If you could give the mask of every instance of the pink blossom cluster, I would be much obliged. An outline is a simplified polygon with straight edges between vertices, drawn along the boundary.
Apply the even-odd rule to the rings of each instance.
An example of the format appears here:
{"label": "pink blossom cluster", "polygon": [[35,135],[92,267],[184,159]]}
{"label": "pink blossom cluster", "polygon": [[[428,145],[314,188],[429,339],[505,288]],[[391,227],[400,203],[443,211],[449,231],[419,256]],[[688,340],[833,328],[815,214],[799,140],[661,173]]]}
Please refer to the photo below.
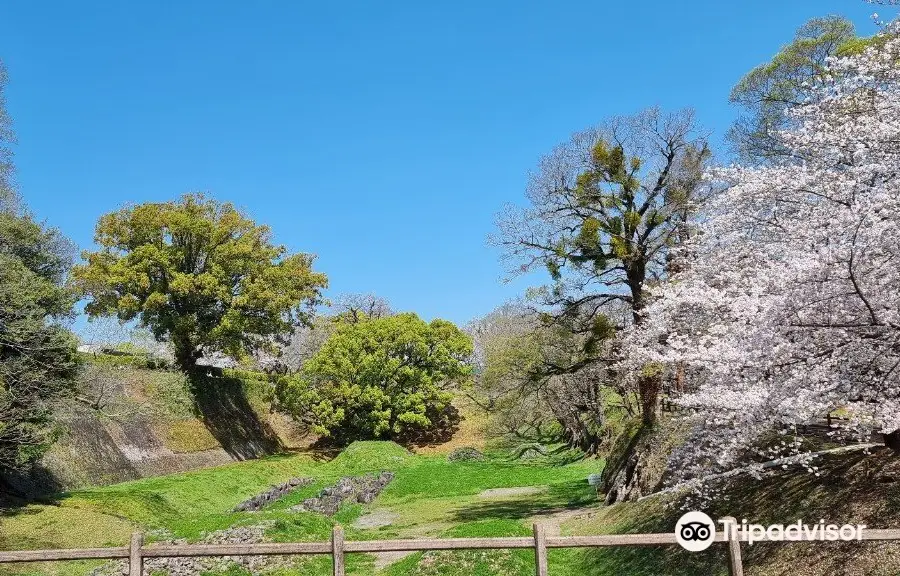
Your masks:
{"label": "pink blossom cluster", "polygon": [[[836,414],[846,418],[835,432],[865,437],[874,432],[888,433],[900,429],[900,38],[900,27],[895,22],[861,54],[831,60],[825,81],[809,88],[810,98],[787,111],[791,124],[779,137],[792,154],[763,166],[735,166],[713,170],[707,178],[720,188],[706,211],[694,239],[680,250],[685,269],[656,288],[653,301],[646,310],[647,321],[627,334],[623,368],[634,374],[650,362],[687,366],[696,386],[681,402],[698,426],[680,465],[685,475],[697,475],[700,470],[722,469],[761,455],[758,446],[766,445],[766,456],[803,451],[796,428]],[[785,434],[784,441],[769,442],[769,434]]]}

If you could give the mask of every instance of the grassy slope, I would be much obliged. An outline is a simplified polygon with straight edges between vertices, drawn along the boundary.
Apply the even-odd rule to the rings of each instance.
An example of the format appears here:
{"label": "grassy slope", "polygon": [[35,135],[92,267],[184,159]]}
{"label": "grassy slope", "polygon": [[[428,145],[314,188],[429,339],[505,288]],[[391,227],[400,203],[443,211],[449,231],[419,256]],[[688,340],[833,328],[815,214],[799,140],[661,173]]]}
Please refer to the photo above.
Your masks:
{"label": "grassy slope", "polygon": [[[182,474],[146,479],[63,494],[54,505],[32,505],[0,518],[0,547],[6,549],[122,545],[134,529],[165,531],[166,537],[200,538],[203,532],[268,520],[275,522],[267,534],[275,541],[323,540],[328,538],[333,521],[315,514],[291,512],[286,509],[342,476],[380,470],[395,470],[396,478],[372,505],[346,505],[333,520],[347,526],[348,538],[388,538],[415,535],[474,535],[478,533],[513,535],[525,532],[532,517],[584,506],[595,499],[584,479],[588,473],[597,471],[601,463],[591,460],[565,464],[548,461],[522,463],[497,458],[481,462],[449,463],[444,455],[413,455],[391,442],[365,442],[352,445],[332,461],[322,462],[305,455],[268,458]],[[297,476],[315,477],[316,483],[290,495],[261,513],[232,513],[228,511],[240,501],[275,484]],[[67,563],[0,568],[1,573],[81,573],[98,563]],[[378,509],[397,515],[393,525],[374,530],[353,529],[352,522],[363,513]],[[541,490],[526,497],[482,498],[478,495],[485,489],[540,486]],[[372,558],[356,554],[351,567],[358,574],[372,573]],[[328,561],[322,558],[303,563],[304,574],[327,573]]]}
{"label": "grassy slope", "polygon": [[[584,477],[600,469],[601,463],[592,459],[565,464],[562,458],[511,462],[500,456],[481,462],[447,462],[445,454],[411,454],[393,443],[363,442],[352,445],[332,461],[315,460],[311,455],[282,456],[62,494],[54,505],[32,505],[0,518],[0,549],[122,545],[133,529],[158,530],[151,538],[173,536],[196,540],[205,532],[238,525],[272,521],[268,536],[275,541],[327,540],[333,522],[343,524],[350,539],[393,538],[416,536],[495,536],[528,535],[534,519],[560,524],[562,534],[669,532],[682,511],[677,502],[660,498],[600,508]],[[824,460],[819,478],[801,471],[788,471],[760,480],[742,479],[727,487],[728,499],[706,510],[714,516],[733,515],[765,524],[820,520],[861,523],[874,527],[900,527],[900,460],[884,451],[871,455],[845,455]],[[744,551],[749,576],[833,574],[900,576],[900,544],[758,544]],[[574,550],[550,550],[551,575],[626,576],[662,575],[725,575],[724,548],[716,545],[706,553],[688,554],[675,547]],[[520,576],[533,573],[533,559],[528,551],[423,552],[400,559],[381,572],[386,576],[453,574]],[[287,509],[342,476],[392,469],[397,477],[372,505],[346,505],[333,520],[314,514],[291,512]],[[230,513],[234,505],[274,484],[299,476],[314,477],[315,483],[292,494],[259,513]],[[98,562],[1,567],[0,574],[81,574]],[[373,511],[394,517],[391,525],[374,529],[354,528],[355,519]],[[350,572],[360,576],[374,573],[372,556],[350,555]],[[302,574],[328,574],[330,561],[323,557],[303,560]],[[484,489],[538,487],[531,493],[483,497]]]}
{"label": "grassy slope", "polygon": [[[786,524],[802,520],[810,525],[824,518],[827,523],[865,524],[873,528],[900,528],[900,459],[884,449],[871,455],[855,454],[832,457],[820,461],[821,471],[819,477],[802,470],[789,470],[758,480],[747,477],[734,482],[725,489],[726,498],[705,508],[713,517],[734,516],[765,525],[776,523]],[[809,576],[827,574],[850,576],[900,576],[900,544],[829,543],[809,544],[769,543],[743,547],[747,576]],[[676,547],[599,549],[575,552],[551,551],[551,561],[557,568],[551,574],[583,574],[587,576],[662,574],[673,576],[706,575],[726,575],[724,546],[718,545],[703,553],[689,554]],[[655,498],[599,509],[595,514],[563,523],[563,533],[578,534],[669,532],[682,512],[684,502],[673,499]]]}

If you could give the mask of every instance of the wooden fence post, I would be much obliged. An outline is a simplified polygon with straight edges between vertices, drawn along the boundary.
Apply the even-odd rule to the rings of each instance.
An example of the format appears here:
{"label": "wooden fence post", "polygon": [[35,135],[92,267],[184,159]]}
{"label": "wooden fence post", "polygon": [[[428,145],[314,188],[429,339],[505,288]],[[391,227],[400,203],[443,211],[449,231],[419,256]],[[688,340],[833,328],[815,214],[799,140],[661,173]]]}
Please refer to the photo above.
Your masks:
{"label": "wooden fence post", "polygon": [[536,572],[536,576],[547,576],[548,572],[548,567],[546,541],[544,529],[543,525],[534,522],[533,527],[535,551]]}
{"label": "wooden fence post", "polygon": [[729,556],[728,564],[729,572],[729,576],[744,576],[742,562],[741,551],[739,538],[732,539],[731,536],[735,533],[731,531],[731,526],[736,526],[737,520],[733,517],[727,517],[722,520],[726,521],[725,525],[727,530],[726,534]]}
{"label": "wooden fence post", "polygon": [[344,557],[344,533],[342,527],[335,525],[332,532],[332,544],[333,566],[333,576],[345,576]]}
{"label": "wooden fence post", "polygon": [[143,544],[143,536],[141,532],[134,532],[131,537],[129,559],[129,576],[142,576],[143,570],[143,558],[141,549]]}

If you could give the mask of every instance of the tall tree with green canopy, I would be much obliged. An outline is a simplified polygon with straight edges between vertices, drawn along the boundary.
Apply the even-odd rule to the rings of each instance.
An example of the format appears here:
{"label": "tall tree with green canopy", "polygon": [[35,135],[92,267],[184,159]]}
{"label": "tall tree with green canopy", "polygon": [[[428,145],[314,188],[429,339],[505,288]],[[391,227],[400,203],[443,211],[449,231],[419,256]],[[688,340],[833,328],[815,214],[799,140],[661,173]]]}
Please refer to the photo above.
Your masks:
{"label": "tall tree with green canopy", "polygon": [[[658,281],[679,264],[671,258],[671,248],[686,239],[690,230],[689,223],[706,196],[701,176],[711,154],[704,136],[699,133],[692,110],[684,110],[667,114],[653,108],[632,116],[616,117],[598,127],[578,133],[543,159],[527,190],[528,207],[510,207],[500,216],[498,242],[504,249],[504,259],[513,275],[545,269],[553,282],[533,291],[544,309],[546,322],[567,326],[578,335],[582,354],[565,354],[566,362],[545,366],[545,375],[572,374],[594,363],[614,328],[643,322],[647,283]],[[653,421],[658,383],[647,382],[640,391],[646,422]]]}
{"label": "tall tree with green canopy", "polygon": [[729,130],[728,137],[734,153],[744,162],[753,163],[771,162],[788,158],[792,152],[784,147],[777,133],[788,127],[787,109],[800,103],[809,95],[813,86],[825,73],[828,58],[860,48],[853,22],[838,15],[812,19],[799,28],[793,40],[768,62],[758,66],[746,74],[732,90],[729,101],[742,108],[743,113]]}
{"label": "tall tree with green canopy", "polygon": [[39,224],[22,208],[12,184],[12,126],[4,106],[5,69],[0,61],[0,472],[17,468],[40,457],[53,440],[55,431],[52,421],[53,403],[72,392],[77,370],[76,338],[57,321],[71,316],[75,298],[65,286],[65,278],[72,261],[72,246],[55,230]]}
{"label": "tall tree with green canopy", "polygon": [[77,341],[73,334],[56,321],[71,315],[75,299],[64,283],[65,274],[71,264],[71,253],[66,242],[56,230],[48,229],[37,223],[28,214],[2,210],[0,214],[0,470],[14,468],[37,459],[53,441],[52,410],[54,402],[72,392],[78,367],[76,351]]}
{"label": "tall tree with green canopy", "polygon": [[356,322],[342,322],[317,353],[305,364],[301,373],[280,383],[278,393],[282,406],[314,431],[342,441],[350,440],[395,437],[429,431],[446,421],[454,389],[468,382],[471,376],[469,361],[473,350],[471,339],[451,322],[437,319],[427,323],[411,312]]}
{"label": "tall tree with green canopy", "polygon": [[507,303],[482,318],[472,322],[468,328],[474,339],[476,378],[469,397],[491,416],[491,433],[532,442],[564,442],[588,453],[596,452],[604,431],[606,409],[604,398],[609,387],[601,376],[587,367],[573,374],[547,375],[548,367],[568,365],[573,359],[570,355],[574,352],[577,358],[584,354],[580,337],[572,332],[571,327],[558,323],[546,327],[529,308],[518,303]]}
{"label": "tall tree with green canopy", "polygon": [[188,374],[195,371],[199,359],[210,352],[220,352],[239,358],[255,350],[273,350],[276,344],[285,342],[296,325],[307,323],[314,306],[321,301],[321,289],[327,285],[326,275],[312,271],[314,256],[307,254],[288,255],[284,246],[272,244],[269,227],[257,224],[229,203],[220,203],[201,194],[187,194],[177,201],[130,206],[100,218],[94,238],[101,249],[82,253],[86,263],[75,267],[73,277],[80,294],[90,298],[85,310],[92,316],[115,315],[122,321],[137,320],[152,331],[157,339],[172,344],[177,365]]}

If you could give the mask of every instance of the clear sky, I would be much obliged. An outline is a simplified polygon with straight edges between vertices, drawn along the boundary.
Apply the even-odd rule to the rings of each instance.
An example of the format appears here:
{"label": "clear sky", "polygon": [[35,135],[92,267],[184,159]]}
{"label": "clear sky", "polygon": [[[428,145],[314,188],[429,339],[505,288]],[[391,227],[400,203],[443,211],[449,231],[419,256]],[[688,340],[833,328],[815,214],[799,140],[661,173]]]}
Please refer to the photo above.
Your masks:
{"label": "clear sky", "polygon": [[464,322],[523,292],[528,282],[502,283],[497,251],[486,244],[496,214],[506,202],[521,202],[527,175],[543,154],[575,132],[614,114],[631,113],[655,104],[670,109],[691,105],[718,142],[735,114],[726,101],[730,88],[750,68],[770,58],[808,18],[836,13],[852,18],[862,34],[873,34],[872,7],[859,0],[614,1],[454,1],[336,2],[188,0],[182,2],[5,0],[0,5],[0,55],[9,70],[8,106],[20,140],[16,152],[20,190],[33,212],[59,228],[82,248],[90,247],[96,218],[126,203],[174,199],[184,192],[201,190],[241,206],[292,250],[317,253],[317,267],[330,277],[329,293],[374,292],[389,299],[397,309]]}

